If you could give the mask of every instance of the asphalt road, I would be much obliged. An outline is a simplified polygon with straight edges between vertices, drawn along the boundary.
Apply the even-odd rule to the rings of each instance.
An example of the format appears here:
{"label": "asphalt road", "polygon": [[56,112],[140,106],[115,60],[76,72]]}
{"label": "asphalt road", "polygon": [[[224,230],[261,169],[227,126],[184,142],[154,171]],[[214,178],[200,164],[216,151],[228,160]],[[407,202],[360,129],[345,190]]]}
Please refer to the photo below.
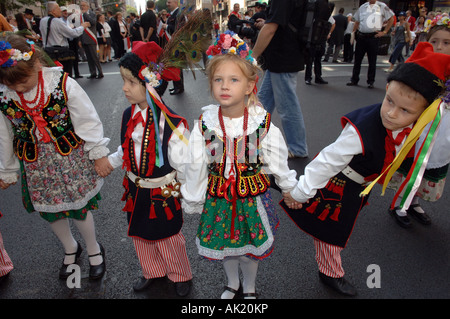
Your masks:
{"label": "asphalt road", "polygon": [[[118,170],[108,177],[101,192],[103,199],[95,216],[98,239],[106,249],[107,273],[101,281],[91,283],[87,277],[89,267],[86,252],[81,255],[80,265],[82,273],[81,288],[68,288],[66,282],[58,279],[58,271],[63,259],[63,249],[45,221],[36,214],[27,214],[22,205],[20,184],[0,192],[0,210],[5,215],[0,220],[0,228],[6,248],[15,266],[9,277],[0,288],[0,299],[19,300],[44,299],[93,299],[98,300],[175,299],[174,287],[164,278],[155,282],[147,291],[140,293],[133,292],[132,285],[141,275],[140,268],[131,239],[127,237],[126,215],[121,210],[122,180],[123,172]],[[386,212],[393,195],[391,191],[380,197],[381,188],[374,187],[369,203],[360,215],[348,244],[342,255],[346,276],[357,288],[358,294],[354,299],[448,299],[450,295],[449,267],[450,263],[450,227],[448,186],[441,200],[435,203],[424,203],[423,207],[432,218],[432,225],[426,226],[416,223],[408,230],[400,228]],[[385,56],[379,56],[375,88],[369,89],[365,87],[366,66],[362,67],[360,87],[345,86],[351,75],[352,65],[325,63],[323,67],[324,77],[330,84],[306,86],[303,80],[304,72],[299,73],[298,92],[305,120],[310,158],[290,160],[289,165],[301,174],[305,165],[324,147],[336,139],[340,131],[340,117],[353,109],[383,101],[387,75],[382,70],[387,67]],[[275,248],[272,257],[260,263],[257,281],[257,289],[262,302],[283,299],[283,306],[297,307],[297,300],[332,299],[348,299],[323,286],[318,277],[312,238],[297,228],[279,208],[280,226],[276,235]],[[111,138],[110,148],[113,152],[119,144],[119,133],[122,112],[128,104],[121,90],[122,83],[116,61],[103,65],[105,77],[99,80],[78,79],[94,103],[105,127],[105,135]],[[194,300],[217,300],[226,281],[221,263],[204,260],[197,253],[194,240],[199,219],[199,215],[185,215],[183,230],[194,276],[192,291],[186,300],[178,300],[178,308]],[[213,102],[208,90],[207,80],[201,71],[197,71],[195,81],[190,72],[185,72],[185,93],[177,96],[163,95],[166,103],[193,124],[201,112],[201,107]],[[368,284],[373,273],[371,264],[378,266],[380,287],[371,288]],[[80,65],[83,76],[88,76],[87,63]],[[274,125],[281,126],[276,112],[273,117]],[[280,194],[272,190],[274,201],[279,202]],[[74,235],[80,238],[75,228]]]}

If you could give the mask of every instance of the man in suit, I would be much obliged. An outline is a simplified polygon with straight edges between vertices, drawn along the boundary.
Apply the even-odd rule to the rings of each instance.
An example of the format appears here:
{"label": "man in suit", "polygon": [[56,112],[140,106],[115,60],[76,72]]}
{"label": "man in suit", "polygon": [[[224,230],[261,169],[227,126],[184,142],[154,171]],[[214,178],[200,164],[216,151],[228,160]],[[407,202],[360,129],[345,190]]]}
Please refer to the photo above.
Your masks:
{"label": "man in suit", "polygon": [[[178,5],[178,0],[167,0],[167,7],[170,14],[167,20],[167,24],[166,29],[171,36],[175,31],[179,29],[183,23],[180,22],[184,21],[183,17],[179,17],[180,11]],[[173,88],[169,89],[170,95],[175,95],[180,94],[184,92],[183,70],[181,70],[180,75],[180,81],[173,81]]]}
{"label": "man in suit", "polygon": [[81,37],[81,41],[85,52],[88,63],[90,74],[87,78],[92,79],[98,78],[99,79],[104,77],[99,59],[97,52],[96,27],[96,17],[95,13],[90,10],[89,2],[85,1],[81,1],[80,6],[82,14],[82,22],[89,22],[91,26],[87,27]]}

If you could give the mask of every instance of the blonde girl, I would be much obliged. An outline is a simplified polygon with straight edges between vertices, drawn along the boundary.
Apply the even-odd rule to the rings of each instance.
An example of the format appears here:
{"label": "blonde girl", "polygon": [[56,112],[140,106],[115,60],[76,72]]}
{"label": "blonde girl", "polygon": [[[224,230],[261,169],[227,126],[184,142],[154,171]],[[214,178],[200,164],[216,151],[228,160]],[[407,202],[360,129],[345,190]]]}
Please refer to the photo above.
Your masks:
{"label": "blonde girl", "polygon": [[[273,174],[277,184],[286,193],[296,185],[296,173],[287,166],[288,150],[280,130],[271,123],[270,116],[259,103],[256,94],[256,85],[258,77],[258,70],[245,43],[233,33],[226,33],[207,52],[211,57],[207,67],[207,71],[211,92],[218,104],[205,106],[199,120],[193,128],[189,142],[189,158],[186,170],[186,183],[181,186],[185,213],[201,213],[196,242],[199,254],[207,259],[223,261],[227,282],[221,298],[228,299],[237,297],[238,292],[242,287],[244,298],[256,298],[256,278],[259,261],[269,256],[272,252],[275,232],[278,225],[278,221],[269,188],[270,182],[267,173]],[[239,269],[243,275],[242,286],[239,277]]]}

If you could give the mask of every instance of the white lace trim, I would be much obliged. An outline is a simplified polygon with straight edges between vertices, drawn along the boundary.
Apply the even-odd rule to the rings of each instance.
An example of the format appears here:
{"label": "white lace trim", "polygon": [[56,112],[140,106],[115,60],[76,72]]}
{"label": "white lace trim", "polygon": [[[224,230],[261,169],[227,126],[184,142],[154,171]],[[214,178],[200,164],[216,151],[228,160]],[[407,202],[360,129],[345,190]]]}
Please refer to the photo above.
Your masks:
{"label": "white lace trim", "polygon": [[6,183],[9,184],[16,183],[18,180],[18,174],[14,172],[8,173],[4,172],[0,172],[0,180],[2,180]]}
{"label": "white lace trim", "polygon": [[[218,105],[209,105],[202,108],[203,114],[203,120],[208,129],[213,130],[222,137],[223,135],[218,116]],[[249,115],[248,122],[247,134],[250,134],[257,130],[259,126],[263,121],[266,116],[267,112],[262,106],[258,105],[254,105],[248,108]],[[227,136],[234,138],[242,136],[243,132],[243,116],[239,118],[232,118],[224,117],[224,123],[226,130]]]}
{"label": "white lace trim", "polygon": [[96,186],[92,190],[88,192],[84,198],[78,201],[74,202],[66,203],[55,205],[42,205],[34,203],[33,204],[35,211],[40,212],[52,213],[56,213],[69,210],[77,210],[82,208],[87,205],[90,199],[94,197],[101,189],[104,183],[104,178],[98,178]]}
{"label": "white lace trim", "polygon": [[89,152],[89,158],[90,160],[94,160],[102,158],[108,155],[110,151],[107,147],[103,146],[99,146],[92,148]]}
{"label": "white lace trim", "polygon": [[226,257],[235,256],[242,256],[246,254],[251,254],[256,256],[260,256],[270,248],[274,242],[274,238],[266,211],[264,206],[259,196],[256,197],[257,203],[257,208],[260,215],[264,227],[267,233],[268,238],[261,246],[257,247],[253,245],[247,245],[242,247],[236,248],[225,248],[222,250],[215,250],[201,246],[201,243],[198,237],[196,237],[196,244],[200,255],[208,258],[221,260]]}
{"label": "white lace trim", "polygon": [[[43,67],[42,71],[44,83],[44,92],[46,97],[53,93],[58,86],[61,75],[63,71],[60,67],[55,67],[49,68]],[[5,98],[14,100],[19,101],[20,99],[16,91],[11,89],[4,85],[0,83],[0,89],[3,93]],[[35,99],[37,92],[37,86],[31,90],[25,93],[24,94],[24,98],[29,101]],[[31,108],[35,108],[39,101],[34,104],[27,104]]]}

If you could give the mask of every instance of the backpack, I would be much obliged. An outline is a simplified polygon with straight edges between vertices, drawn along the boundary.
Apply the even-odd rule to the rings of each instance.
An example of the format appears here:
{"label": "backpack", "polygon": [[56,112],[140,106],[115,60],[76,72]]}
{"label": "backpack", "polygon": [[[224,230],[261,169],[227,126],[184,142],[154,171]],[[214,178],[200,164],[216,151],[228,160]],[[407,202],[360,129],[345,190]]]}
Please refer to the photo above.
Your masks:
{"label": "backpack", "polygon": [[298,12],[297,9],[301,9],[302,13],[301,17],[292,17],[294,22],[297,26],[296,28],[293,23],[289,23],[289,27],[297,34],[298,39],[303,47],[309,48],[310,47],[323,44],[327,41],[328,34],[331,29],[331,25],[328,20],[331,15],[331,12],[328,0],[295,0],[295,8],[294,12]]}

